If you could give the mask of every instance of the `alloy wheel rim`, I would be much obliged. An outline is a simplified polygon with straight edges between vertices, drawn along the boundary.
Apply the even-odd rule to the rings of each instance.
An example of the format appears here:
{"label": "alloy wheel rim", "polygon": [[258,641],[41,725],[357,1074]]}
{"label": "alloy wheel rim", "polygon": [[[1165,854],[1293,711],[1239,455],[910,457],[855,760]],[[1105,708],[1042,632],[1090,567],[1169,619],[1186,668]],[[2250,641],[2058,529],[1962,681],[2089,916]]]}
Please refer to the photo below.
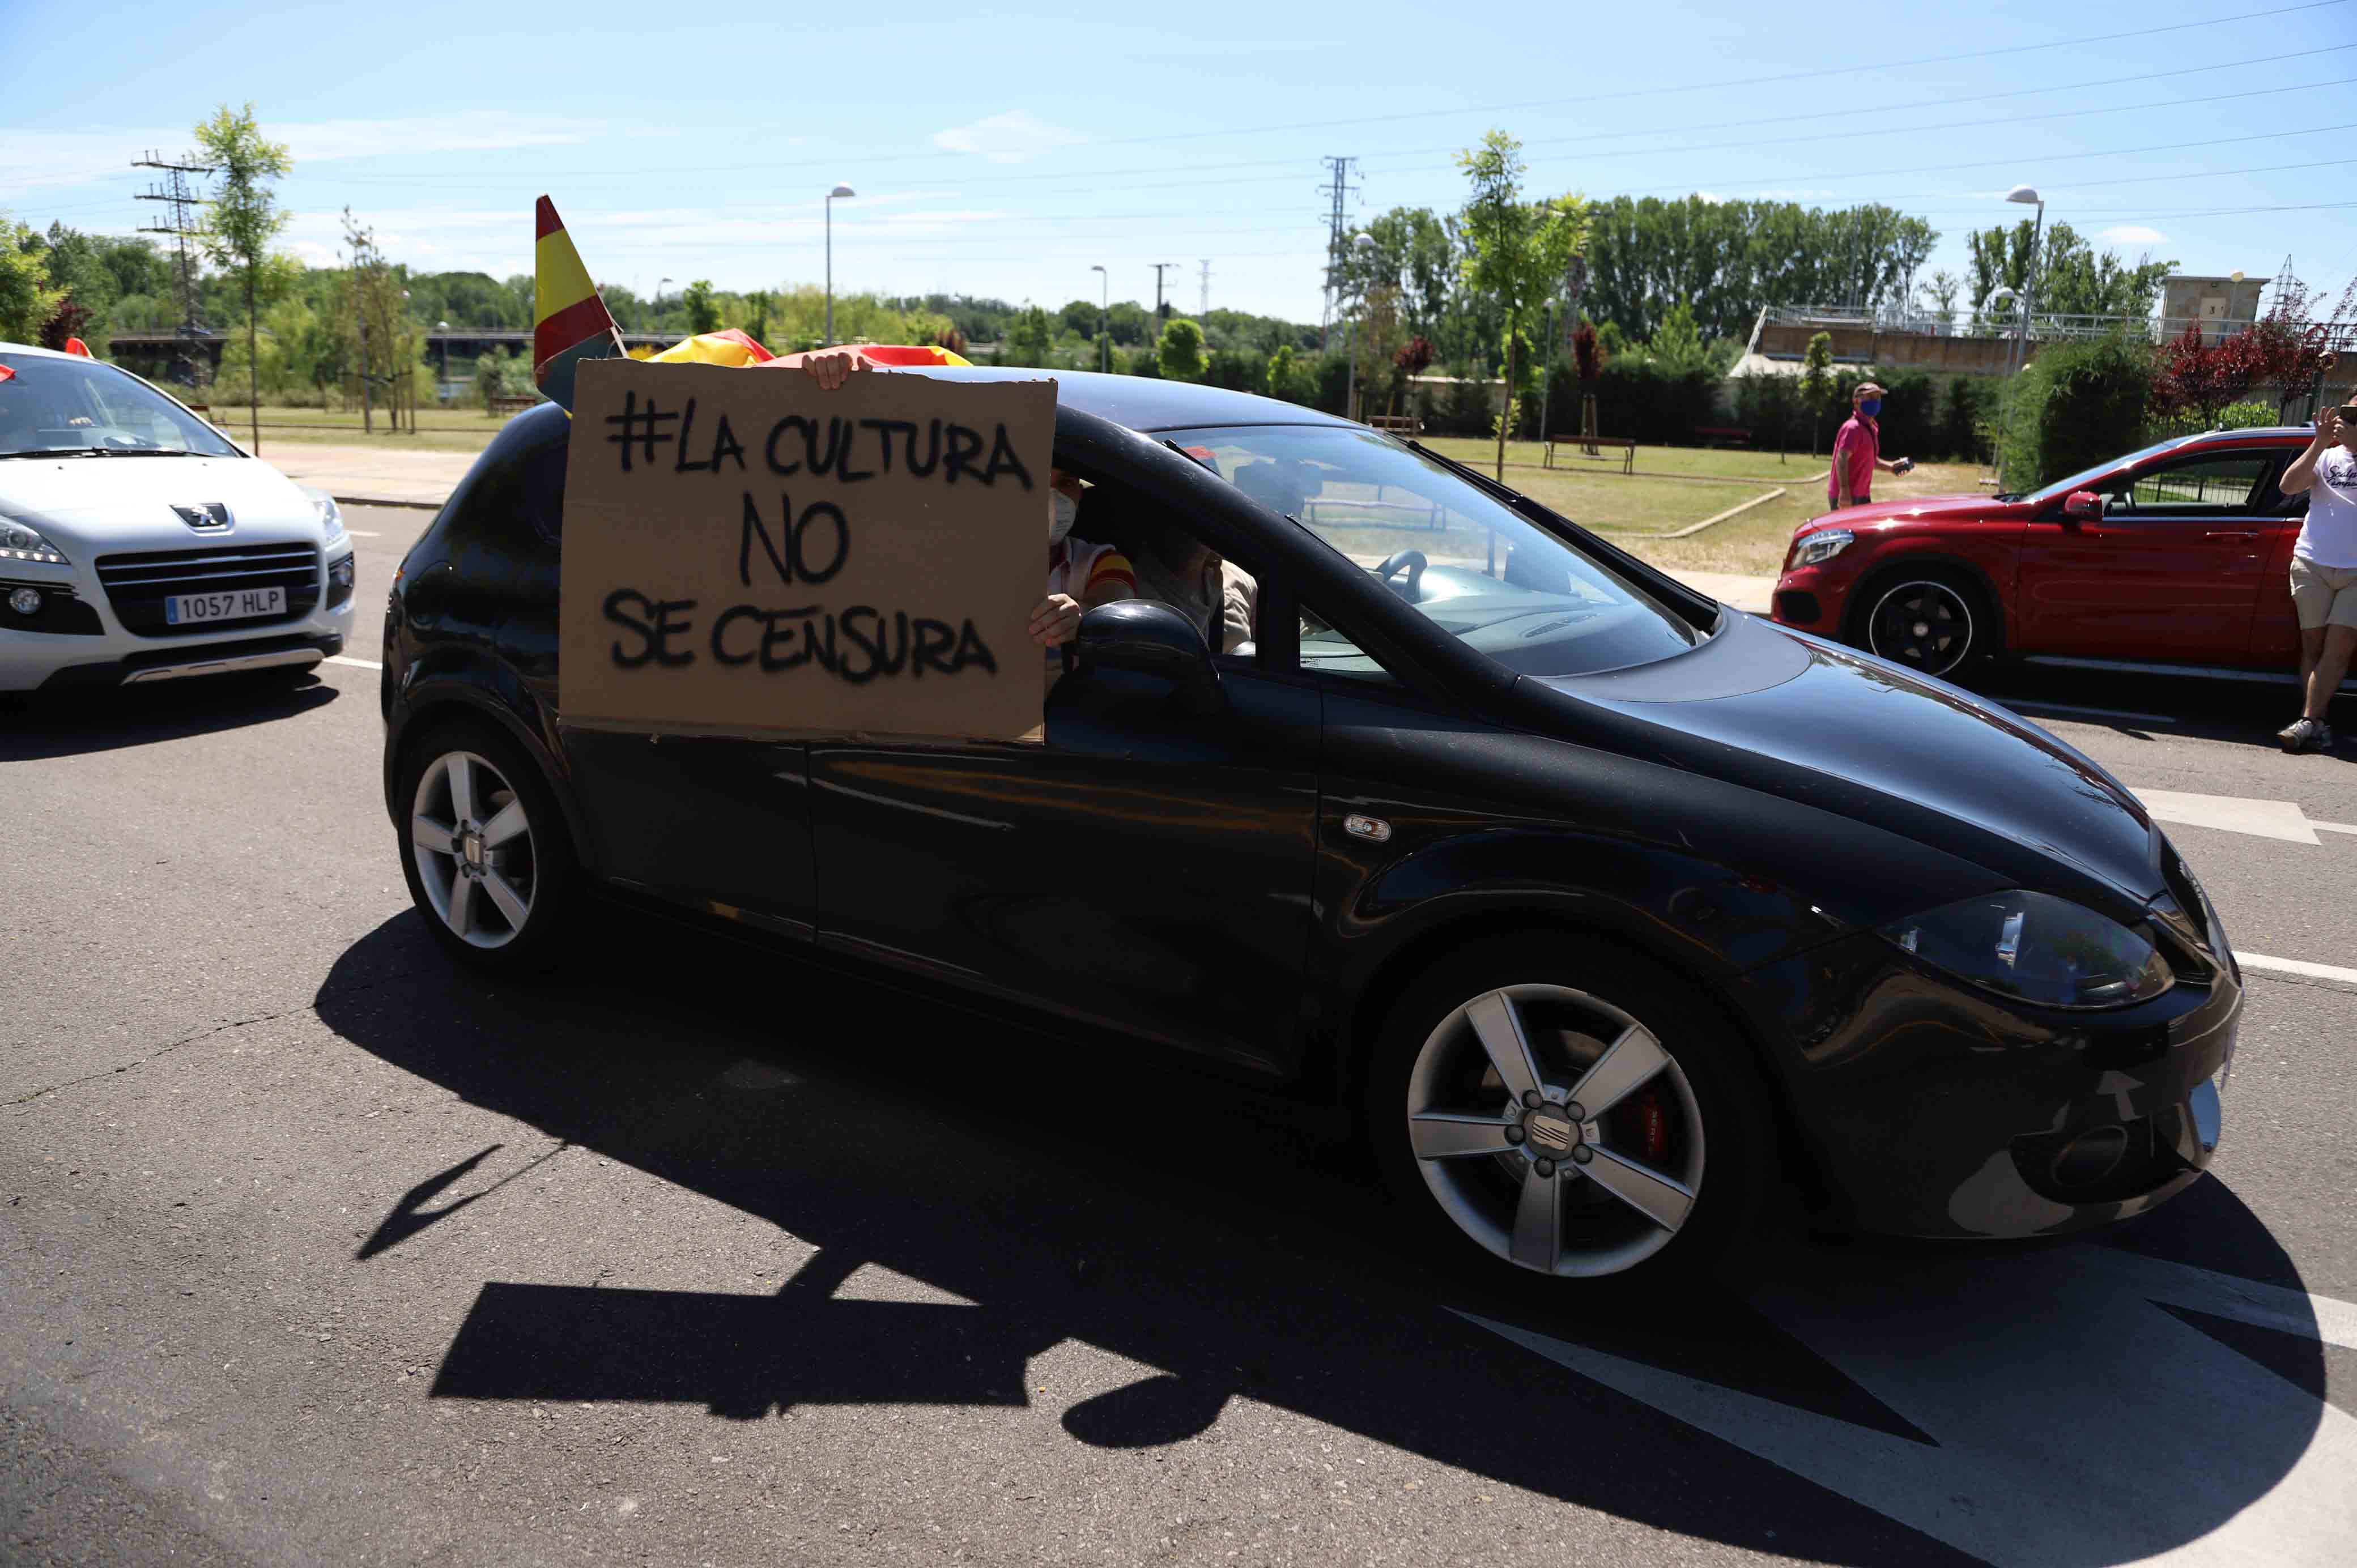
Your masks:
{"label": "alloy wheel rim", "polygon": [[454,750],[437,757],[421,777],[413,803],[410,827],[414,861],[432,910],[449,930],[473,946],[494,950],[511,943],[528,923],[537,888],[536,862],[531,822],[520,795],[494,765],[476,753]]}
{"label": "alloy wheel rim", "polygon": [[1703,1182],[1706,1140],[1700,1110],[1685,1074],[1650,1028],[1611,1003],[1567,987],[1533,983],[1486,991],[1452,1010],[1427,1036],[1411,1070],[1405,1110],[1409,1146],[1429,1191],[1458,1229],[1491,1253],[1526,1270],[1552,1276],[1591,1277],[1626,1272],[1666,1247],[1690,1219]]}
{"label": "alloy wheel rim", "polygon": [[1869,641],[1875,654],[1926,674],[1943,675],[1958,666],[1971,647],[1975,628],[1969,607],[1953,587],[1937,582],[1922,581],[1899,585],[1884,595],[1868,619]]}

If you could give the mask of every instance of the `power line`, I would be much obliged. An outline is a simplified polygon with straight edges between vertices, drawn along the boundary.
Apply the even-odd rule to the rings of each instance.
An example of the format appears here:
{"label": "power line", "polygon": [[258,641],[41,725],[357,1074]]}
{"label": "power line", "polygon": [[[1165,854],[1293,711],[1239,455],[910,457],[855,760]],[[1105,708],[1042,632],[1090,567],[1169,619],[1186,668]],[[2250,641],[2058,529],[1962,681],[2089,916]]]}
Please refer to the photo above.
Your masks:
{"label": "power line", "polygon": [[1330,172],[1330,185],[1319,188],[1329,197],[1328,256],[1321,308],[1320,348],[1323,352],[1341,281],[1340,270],[1345,252],[1344,232],[1347,226],[1346,199],[1361,189],[1349,180],[1359,161],[1353,156],[1331,156],[1321,158],[1321,165]]}
{"label": "power line", "polygon": [[134,199],[164,203],[169,215],[169,223],[141,227],[137,232],[168,235],[174,238],[178,252],[177,279],[182,316],[177,332],[183,364],[192,382],[202,361],[199,341],[203,330],[199,317],[195,266],[190,249],[199,229],[191,214],[202,199],[191,189],[188,177],[210,175],[214,166],[191,161],[171,162],[151,148],[145,158],[134,161],[130,166],[157,170],[164,178]]}
{"label": "power line", "polygon": [[1200,263],[1200,288],[1199,308],[1200,316],[1207,317],[1210,310],[1209,299],[1211,264],[1209,258],[1201,258]]}

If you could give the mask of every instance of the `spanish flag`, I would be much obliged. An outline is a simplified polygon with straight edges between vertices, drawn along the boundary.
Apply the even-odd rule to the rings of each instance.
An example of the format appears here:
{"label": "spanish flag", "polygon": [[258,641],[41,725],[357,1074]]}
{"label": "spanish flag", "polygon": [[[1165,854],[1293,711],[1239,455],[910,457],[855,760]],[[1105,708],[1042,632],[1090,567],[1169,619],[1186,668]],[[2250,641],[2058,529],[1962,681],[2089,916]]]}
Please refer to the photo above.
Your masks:
{"label": "spanish flag", "polygon": [[544,195],[538,199],[535,218],[535,318],[533,354],[535,381],[544,395],[570,411],[573,404],[576,370],[581,360],[621,356],[626,352],[616,323],[596,290],[551,200]]}

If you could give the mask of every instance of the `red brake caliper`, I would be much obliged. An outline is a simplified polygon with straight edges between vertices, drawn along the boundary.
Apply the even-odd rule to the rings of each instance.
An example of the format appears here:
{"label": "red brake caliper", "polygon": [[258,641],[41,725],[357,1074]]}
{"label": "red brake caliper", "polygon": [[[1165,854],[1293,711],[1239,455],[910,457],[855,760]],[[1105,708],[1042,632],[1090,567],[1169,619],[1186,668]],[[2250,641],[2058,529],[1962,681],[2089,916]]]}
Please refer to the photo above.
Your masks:
{"label": "red brake caliper", "polygon": [[1668,1130],[1666,1115],[1656,1089],[1649,1088],[1641,1092],[1635,1110],[1646,1156],[1652,1161],[1666,1157],[1668,1150]]}

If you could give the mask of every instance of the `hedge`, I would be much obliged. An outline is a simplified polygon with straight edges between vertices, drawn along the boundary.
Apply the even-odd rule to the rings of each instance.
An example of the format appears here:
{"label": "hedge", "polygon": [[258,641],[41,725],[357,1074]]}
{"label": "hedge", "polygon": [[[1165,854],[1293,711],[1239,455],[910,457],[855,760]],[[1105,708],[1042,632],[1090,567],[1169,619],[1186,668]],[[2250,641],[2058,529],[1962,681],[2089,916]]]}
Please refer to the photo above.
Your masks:
{"label": "hedge", "polygon": [[2029,490],[2142,446],[2154,366],[2154,351],[2147,342],[2122,333],[2103,339],[2047,344],[2013,380],[2007,395],[2011,408],[2001,460],[2006,489]]}

